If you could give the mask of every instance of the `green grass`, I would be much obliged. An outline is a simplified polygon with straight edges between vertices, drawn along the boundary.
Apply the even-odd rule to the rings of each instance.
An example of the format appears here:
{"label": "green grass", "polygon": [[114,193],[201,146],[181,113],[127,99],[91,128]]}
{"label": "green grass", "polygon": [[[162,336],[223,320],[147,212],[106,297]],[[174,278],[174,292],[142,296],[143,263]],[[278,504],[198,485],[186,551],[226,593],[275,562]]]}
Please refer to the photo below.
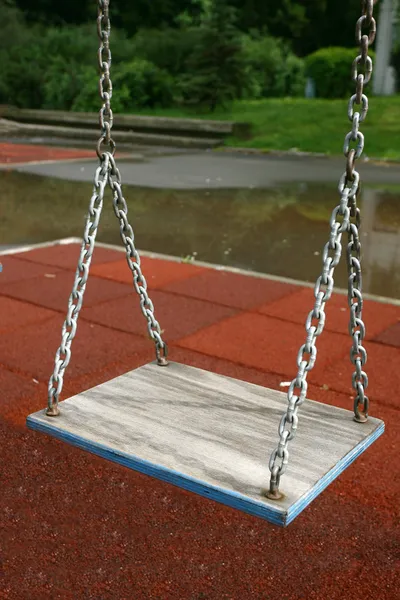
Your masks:
{"label": "green grass", "polygon": [[[330,155],[341,155],[345,136],[352,129],[347,116],[347,99],[335,100],[292,98],[281,98],[258,101],[243,101],[234,103],[231,108],[225,111],[219,110],[212,114],[190,112],[177,109],[169,109],[153,111],[144,111],[140,114],[171,117],[182,117],[206,119],[231,120],[252,123],[252,137],[249,141],[232,138],[226,140],[227,146],[252,148],[264,151],[286,151],[295,148],[300,151],[322,153]],[[371,97],[369,99],[369,110],[366,120],[361,125],[361,130],[365,136],[365,154],[370,157],[391,160],[400,160],[400,96],[388,97]]]}

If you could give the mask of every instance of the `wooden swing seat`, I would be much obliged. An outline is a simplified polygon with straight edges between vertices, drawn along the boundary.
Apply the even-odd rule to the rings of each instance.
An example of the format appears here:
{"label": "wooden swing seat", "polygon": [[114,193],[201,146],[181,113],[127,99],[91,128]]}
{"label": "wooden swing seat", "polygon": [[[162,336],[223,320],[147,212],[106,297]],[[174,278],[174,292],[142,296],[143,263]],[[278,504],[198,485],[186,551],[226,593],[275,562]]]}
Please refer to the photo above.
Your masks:
{"label": "wooden swing seat", "polygon": [[43,409],[27,417],[27,427],[50,435],[107,459],[285,527],[322,491],[384,432],[384,422],[373,417],[363,424],[354,422],[352,412],[310,400],[303,404],[300,417],[301,428],[291,444],[290,461],[282,483],[283,498],[277,501],[266,498],[270,475],[268,465],[270,453],[277,443],[278,435],[277,426],[287,404],[287,394],[177,363],[164,367],[150,363],[61,402],[59,417],[48,417]]}

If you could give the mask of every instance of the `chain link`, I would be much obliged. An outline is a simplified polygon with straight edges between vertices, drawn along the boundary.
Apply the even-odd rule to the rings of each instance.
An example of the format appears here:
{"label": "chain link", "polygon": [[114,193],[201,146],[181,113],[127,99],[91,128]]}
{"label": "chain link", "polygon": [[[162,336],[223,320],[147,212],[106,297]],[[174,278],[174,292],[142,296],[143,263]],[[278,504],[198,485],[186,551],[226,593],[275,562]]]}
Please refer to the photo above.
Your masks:
{"label": "chain link", "polygon": [[368,385],[368,375],[362,370],[367,360],[367,353],[362,344],[365,337],[365,327],[362,317],[363,302],[362,293],[361,250],[361,245],[359,235],[359,231],[361,223],[360,214],[360,210],[357,206],[357,194],[351,197],[350,210],[350,216],[352,220],[349,226],[348,233],[347,256],[348,282],[348,300],[350,312],[349,332],[353,340],[353,344],[350,353],[350,359],[356,370],[353,374],[352,379],[352,385],[356,393],[354,404],[355,419],[359,422],[365,422],[368,416],[369,400],[365,394],[365,390]]}
{"label": "chain link", "polygon": [[[316,342],[325,325],[325,305],[332,295],[334,282],[333,275],[342,253],[341,241],[343,233],[347,232],[348,299],[350,311],[349,331],[353,341],[350,357],[355,369],[352,379],[352,384],[356,394],[354,405],[355,420],[362,422],[367,421],[369,400],[365,393],[368,383],[368,375],[362,370],[367,360],[367,353],[362,344],[365,337],[365,326],[362,320],[362,306],[361,245],[359,236],[360,220],[360,211],[357,205],[357,197],[360,187],[360,175],[355,169],[355,162],[362,154],[364,147],[364,136],[359,129],[368,112],[368,99],[364,92],[364,86],[370,81],[373,69],[372,59],[368,54],[368,47],[374,42],[376,34],[376,23],[373,17],[373,7],[377,0],[361,0],[361,16],[356,23],[356,41],[360,46],[360,53],[352,64],[352,76],[356,86],[356,93],[351,97],[348,108],[348,117],[352,124],[352,130],[346,135],[344,145],[344,154],[347,159],[346,169],[339,182],[340,204],[333,210],[330,221],[330,238],[323,251],[323,268],[314,288],[315,304],[306,321],[306,342],[300,348],[297,359],[298,372],[290,385],[287,396],[288,403],[286,412],[281,419],[278,430],[280,443],[270,456],[269,467],[271,472],[270,487],[267,496],[271,499],[278,499],[283,496],[279,490],[280,480],[287,468],[289,457],[288,443],[295,437],[298,426],[298,410],[306,398],[308,384],[306,380],[308,373],[314,366],[317,354]],[[369,28],[368,34],[363,34],[363,27]],[[351,148],[351,142],[356,142],[356,148]],[[355,110],[355,106],[361,106],[360,111]]]}
{"label": "chain link", "polygon": [[128,265],[133,275],[133,281],[135,289],[140,298],[140,304],[142,312],[148,323],[148,333],[155,344],[157,361],[160,366],[165,366],[168,352],[167,346],[162,338],[160,326],[154,315],[154,306],[147,292],[147,284],[142,272],[140,257],[135,246],[134,239],[134,233],[132,228],[128,221],[127,214],[128,211],[126,202],[123,196],[121,184],[121,176],[119,170],[116,165],[114,158],[110,154],[110,170],[108,180],[113,193],[113,205],[115,214],[120,222],[120,235],[126,249],[126,256]]}
{"label": "chain link", "polygon": [[[62,342],[56,353],[54,370],[48,385],[48,407],[46,413],[49,417],[60,415],[58,404],[63,385],[64,374],[71,358],[71,345],[76,333],[78,317],[82,306],[104,198],[105,186],[109,185],[113,193],[113,205],[115,213],[120,222],[120,234],[126,249],[128,265],[133,274],[134,286],[140,297],[141,309],[148,322],[148,332],[155,345],[157,361],[160,366],[167,366],[167,345],[162,338],[160,326],[154,315],[154,306],[147,292],[147,284],[141,270],[139,255],[135,247],[133,230],[127,219],[127,205],[122,193],[120,173],[116,165],[114,157],[116,146],[111,136],[113,121],[113,113],[111,108],[112,84],[110,76],[111,54],[109,43],[111,28],[109,16],[109,0],[98,0],[98,8],[97,29],[100,40],[98,55],[100,71],[99,91],[103,103],[99,116],[101,131],[96,150],[101,163],[95,174],[93,194],[90,201],[89,212],[87,217],[81,250],[72,291],[69,299],[67,316],[62,329]],[[109,150],[102,150],[103,143]]]}
{"label": "chain link", "polygon": [[96,169],[93,194],[91,198],[83,239],[72,291],[69,299],[67,316],[62,329],[62,342],[56,353],[54,372],[50,378],[48,386],[48,403],[47,416],[55,416],[59,414],[58,406],[59,398],[63,385],[64,372],[70,361],[71,355],[71,345],[76,333],[78,316],[81,309],[95,243],[99,221],[103,204],[105,186],[108,182],[109,164],[109,155],[106,155],[100,166]]}
{"label": "chain link", "polygon": [[101,76],[99,82],[99,90],[100,96],[103,101],[103,105],[100,110],[99,119],[102,132],[97,144],[97,155],[101,161],[103,155],[102,148],[103,144],[109,147],[113,156],[116,148],[115,143],[111,136],[111,131],[113,124],[113,113],[111,108],[112,88],[112,83],[110,75],[110,71],[112,59],[109,43],[111,28],[109,13],[109,0],[98,0],[98,7],[97,30],[100,41],[100,46],[98,52],[98,60]]}

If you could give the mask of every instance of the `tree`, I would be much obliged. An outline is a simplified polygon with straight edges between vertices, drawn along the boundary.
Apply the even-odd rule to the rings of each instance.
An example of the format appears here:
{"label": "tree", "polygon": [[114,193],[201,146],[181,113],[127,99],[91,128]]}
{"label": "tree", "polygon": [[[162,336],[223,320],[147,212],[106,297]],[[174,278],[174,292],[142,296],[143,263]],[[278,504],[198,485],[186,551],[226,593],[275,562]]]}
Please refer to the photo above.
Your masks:
{"label": "tree", "polygon": [[[163,26],[171,26],[175,24],[176,17],[185,10],[191,12],[192,8],[195,12],[196,0],[134,0],[110,0],[110,16],[112,23],[115,27],[123,28],[129,35],[133,35],[139,28],[155,28]],[[48,24],[59,25],[64,23],[81,24],[96,18],[97,12],[97,2],[93,0],[69,0],[65,2],[58,0],[16,0],[16,4],[26,15],[31,22],[40,22]]]}
{"label": "tree", "polygon": [[86,22],[91,16],[95,17],[95,11],[96,9],[92,0],[68,0],[68,2],[61,2],[58,0],[15,0],[16,5],[25,15],[30,22],[39,22],[45,24],[49,24],[59,25],[64,23],[79,24]]}
{"label": "tree", "polygon": [[[294,50],[299,56],[304,56],[322,47],[331,46],[343,46],[348,47],[354,45],[354,32],[356,20],[360,14],[360,0],[226,0],[226,4],[236,9],[238,17],[238,26],[243,32],[267,30],[271,36],[283,38],[291,42]],[[140,29],[153,29],[179,26],[178,17],[183,15],[190,19],[206,12],[211,0],[110,0],[110,14],[113,27],[124,29],[128,35],[133,35]],[[15,0],[15,4],[23,11],[31,23],[39,22],[58,25],[65,23],[81,24],[96,19],[96,0],[69,0],[65,2],[58,0]],[[6,3],[12,0],[1,0]]]}
{"label": "tree", "polygon": [[231,100],[240,97],[246,82],[246,68],[240,35],[235,26],[236,20],[236,11],[228,4],[227,0],[212,0],[204,4],[204,12],[200,23],[201,36],[188,61],[188,74],[183,79],[181,86],[184,99],[187,103],[207,106],[212,113],[218,105],[224,105]]}
{"label": "tree", "polygon": [[267,0],[229,0],[230,4],[238,10],[240,27],[244,31],[249,31],[253,29],[262,31],[265,27],[272,36],[286,39],[291,42],[293,50],[300,56],[304,56],[322,47],[331,46],[339,46],[350,47],[354,45],[355,22],[360,15],[360,0]]}

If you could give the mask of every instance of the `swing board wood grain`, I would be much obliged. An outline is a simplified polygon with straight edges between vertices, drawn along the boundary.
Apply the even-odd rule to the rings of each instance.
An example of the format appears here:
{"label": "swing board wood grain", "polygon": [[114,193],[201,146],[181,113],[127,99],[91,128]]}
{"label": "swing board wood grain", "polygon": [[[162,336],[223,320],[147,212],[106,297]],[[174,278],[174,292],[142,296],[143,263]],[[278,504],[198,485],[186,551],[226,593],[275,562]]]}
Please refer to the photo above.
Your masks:
{"label": "swing board wood grain", "polygon": [[384,423],[372,417],[364,425],[354,422],[352,412],[308,400],[300,407],[298,433],[289,446],[290,456],[288,469],[280,484],[285,497],[278,502],[269,500],[265,497],[270,475],[268,467],[269,458],[278,441],[278,425],[287,405],[287,394],[177,363],[164,367],[151,363],[61,402],[59,417],[47,417],[44,409],[27,417],[28,427],[45,433],[105,458],[279,525],[287,525],[325,488],[384,432]]}

